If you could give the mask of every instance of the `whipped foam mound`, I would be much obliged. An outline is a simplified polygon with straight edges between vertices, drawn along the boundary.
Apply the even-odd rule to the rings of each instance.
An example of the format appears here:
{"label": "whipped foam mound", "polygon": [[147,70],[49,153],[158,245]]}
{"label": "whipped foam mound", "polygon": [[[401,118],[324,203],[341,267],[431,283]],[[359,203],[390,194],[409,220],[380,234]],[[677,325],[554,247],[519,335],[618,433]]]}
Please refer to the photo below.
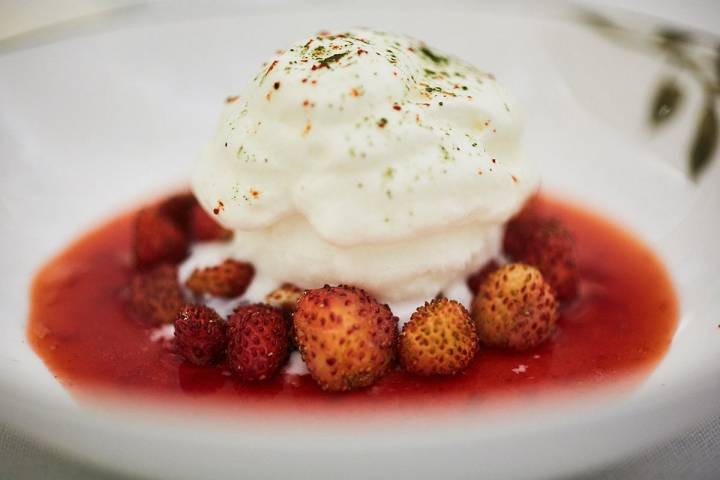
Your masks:
{"label": "whipped foam mound", "polygon": [[234,256],[254,263],[258,271],[280,282],[289,281],[306,288],[347,282],[367,289],[383,300],[391,301],[432,296],[498,253],[501,228],[537,187],[537,175],[523,156],[519,139],[521,128],[514,104],[492,75],[409,37],[359,29],[335,34],[325,33],[306,39],[272,58],[237,96],[229,98],[218,131],[200,157],[193,175],[193,188],[200,202],[221,224],[235,231]]}

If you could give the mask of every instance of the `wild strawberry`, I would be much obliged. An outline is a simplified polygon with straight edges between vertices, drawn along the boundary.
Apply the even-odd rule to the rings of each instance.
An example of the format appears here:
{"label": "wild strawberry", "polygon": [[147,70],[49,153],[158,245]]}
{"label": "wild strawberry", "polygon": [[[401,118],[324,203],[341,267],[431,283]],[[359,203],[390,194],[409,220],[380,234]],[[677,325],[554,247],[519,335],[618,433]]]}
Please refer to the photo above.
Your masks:
{"label": "wild strawberry", "polygon": [[489,275],[481,285],[472,305],[472,316],[481,342],[487,345],[519,350],[523,350],[536,346],[548,339],[555,330],[558,314],[558,304],[552,287],[546,282],[538,269],[525,264],[513,263],[504,266]]}
{"label": "wild strawberry", "polygon": [[158,210],[164,215],[170,218],[175,224],[189,235],[190,239],[200,241],[227,240],[233,237],[233,232],[224,228],[203,209],[195,197],[192,193],[185,193],[171,196],[161,202],[158,206]]}
{"label": "wild strawberry", "polygon": [[177,277],[177,267],[165,264],[151,270],[134,274],[124,294],[129,309],[132,315],[145,323],[155,325],[165,323],[172,323],[175,319],[177,313],[185,302]]}
{"label": "wild strawberry", "polygon": [[283,283],[281,286],[269,293],[266,297],[266,303],[282,311],[289,318],[296,309],[298,301],[305,291],[289,283]]}
{"label": "wild strawberry", "polygon": [[503,248],[505,253],[516,261],[533,265],[539,269],[548,283],[555,289],[559,300],[571,300],[577,293],[578,281],[574,237],[558,220],[540,217],[527,213],[520,215],[508,223],[504,237]]}
{"label": "wild strawberry", "polygon": [[349,286],[325,287],[308,291],[299,299],[293,319],[296,342],[312,376],[322,389],[330,391],[344,391],[368,386],[385,374],[394,360],[397,337],[397,318],[393,316],[387,305],[382,305],[361,289]]}
{"label": "wild strawberry", "polygon": [[271,292],[266,296],[265,300],[267,304],[275,308],[279,309],[288,323],[289,340],[291,351],[296,349],[294,337],[294,330],[292,318],[296,309],[298,300],[303,295],[304,290],[290,283],[283,283],[282,285]]}
{"label": "wild strawberry", "polygon": [[196,365],[203,366],[215,363],[221,359],[227,347],[227,327],[224,321],[213,309],[203,305],[186,305],[181,308],[176,317],[174,330],[176,351],[188,361]]}
{"label": "wild strawberry", "polygon": [[473,294],[476,294],[481,284],[489,274],[496,270],[500,267],[499,263],[493,259],[485,264],[477,271],[467,278],[466,282],[468,287]]}
{"label": "wild strawberry", "polygon": [[462,371],[468,366],[476,353],[478,341],[474,325],[467,310],[458,302],[441,297],[420,307],[412,315],[409,322],[404,325],[400,337],[399,355],[401,363],[408,372],[420,375],[452,375]]}
{"label": "wild strawberry", "polygon": [[191,235],[195,240],[202,241],[227,240],[231,239],[233,235],[232,231],[224,228],[203,209],[199,204],[195,203],[191,209],[190,224],[190,229]]}
{"label": "wild strawberry", "polygon": [[136,264],[139,268],[149,268],[165,262],[176,263],[184,259],[188,249],[188,243],[185,233],[170,217],[165,215],[157,207],[149,207],[139,211],[135,219],[134,228],[133,248]]}
{"label": "wild strawberry", "polygon": [[290,350],[296,350],[295,338],[293,322],[293,316],[296,309],[298,300],[304,294],[304,290],[290,283],[283,283],[282,285],[265,296],[265,303],[277,309],[281,312],[287,323],[288,327],[288,338]]}
{"label": "wild strawberry", "polygon": [[186,232],[188,231],[190,224],[192,209],[199,204],[192,193],[182,193],[168,197],[157,205],[157,208],[160,213],[168,218],[182,230]]}
{"label": "wild strawberry", "polygon": [[254,269],[251,264],[230,259],[227,259],[220,264],[215,266],[194,270],[186,281],[186,286],[193,292],[228,298],[238,297],[244,293],[251,282],[254,275]]}
{"label": "wild strawberry", "polygon": [[288,341],[288,325],[279,310],[264,304],[254,304],[236,308],[228,319],[229,329],[228,362],[233,373],[242,381],[261,381],[270,377],[286,362],[289,350]]}

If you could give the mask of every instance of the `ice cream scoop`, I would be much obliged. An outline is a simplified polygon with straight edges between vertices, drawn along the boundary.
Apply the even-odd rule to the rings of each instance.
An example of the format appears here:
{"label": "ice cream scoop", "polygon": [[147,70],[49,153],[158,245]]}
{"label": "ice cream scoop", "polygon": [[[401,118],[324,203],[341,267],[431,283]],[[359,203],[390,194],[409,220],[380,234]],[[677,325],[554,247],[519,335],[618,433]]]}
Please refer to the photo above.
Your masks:
{"label": "ice cream scoop", "polygon": [[217,132],[200,157],[193,175],[193,188],[202,205],[221,223],[236,232],[234,255],[255,264],[258,274],[308,287],[324,284],[348,283],[365,288],[384,300],[430,297],[479,266],[498,252],[501,227],[522,205],[537,186],[537,174],[521,153],[519,116],[512,102],[493,75],[409,37],[363,29],[321,34],[309,38],[274,56],[236,97],[230,97]]}

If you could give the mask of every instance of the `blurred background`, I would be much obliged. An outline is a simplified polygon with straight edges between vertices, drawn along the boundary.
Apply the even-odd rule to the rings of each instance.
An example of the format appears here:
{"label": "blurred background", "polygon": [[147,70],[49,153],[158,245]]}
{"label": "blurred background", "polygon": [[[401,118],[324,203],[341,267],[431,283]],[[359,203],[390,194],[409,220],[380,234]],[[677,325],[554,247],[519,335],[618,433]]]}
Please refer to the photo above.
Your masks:
{"label": "blurred background", "polygon": [[[164,2],[146,0],[0,0],[0,39],[7,39],[36,29],[73,21],[78,22],[84,17],[111,15],[129,7],[140,7],[144,4]],[[720,2],[713,0],[582,0],[573,3],[611,7],[619,7],[638,12],[661,16],[682,23],[690,23],[694,26],[712,31],[720,24]],[[266,6],[303,3],[320,4],[325,2],[316,0],[244,0],[238,4],[252,4]],[[550,4],[555,2],[542,0],[537,4]],[[492,4],[487,0],[480,0],[476,3]],[[165,1],[170,7],[174,1]]]}

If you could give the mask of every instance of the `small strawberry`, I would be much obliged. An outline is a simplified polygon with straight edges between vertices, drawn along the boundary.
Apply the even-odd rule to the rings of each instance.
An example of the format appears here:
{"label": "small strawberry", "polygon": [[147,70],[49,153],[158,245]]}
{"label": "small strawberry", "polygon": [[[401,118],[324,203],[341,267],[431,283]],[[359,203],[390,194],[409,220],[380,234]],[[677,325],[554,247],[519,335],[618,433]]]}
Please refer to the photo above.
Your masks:
{"label": "small strawberry", "polygon": [[160,213],[168,218],[182,230],[187,232],[190,225],[192,210],[198,203],[192,193],[182,193],[168,197],[157,205],[157,208]]}
{"label": "small strawberry", "polygon": [[171,196],[159,203],[158,208],[160,213],[170,218],[175,224],[189,235],[190,239],[200,241],[227,240],[233,237],[233,232],[223,227],[204,210],[192,193],[185,193]]}
{"label": "small strawberry", "polygon": [[477,271],[467,278],[466,282],[468,287],[473,294],[476,294],[481,284],[489,274],[498,269],[500,265],[497,261],[493,259],[485,264]]}
{"label": "small strawberry", "polygon": [[295,343],[295,330],[292,319],[296,309],[298,300],[302,297],[305,290],[297,287],[291,283],[284,283],[265,296],[265,302],[272,307],[277,308],[283,315],[288,325],[288,339],[290,343],[290,350],[297,350]]}
{"label": "small strawberry", "polygon": [[165,264],[150,270],[134,274],[124,294],[129,309],[132,315],[145,323],[153,325],[173,322],[178,312],[185,302],[177,277],[177,267]]}
{"label": "small strawberry", "polygon": [[199,241],[230,240],[233,236],[233,232],[223,227],[204,210],[199,204],[195,203],[192,208],[190,219],[190,230],[192,238]]}
{"label": "small strawberry", "polygon": [[254,275],[254,269],[251,264],[230,259],[227,259],[220,264],[215,266],[194,270],[185,283],[188,288],[197,294],[207,294],[220,297],[231,298],[237,297],[243,294],[251,282]]}
{"label": "small strawberry", "polygon": [[529,213],[520,215],[509,222],[506,229],[503,244],[504,252],[514,260],[532,265],[539,269],[548,283],[555,289],[559,300],[569,300],[576,296],[579,282],[576,262],[575,243],[573,236],[560,222],[554,219],[539,217]]}
{"label": "small strawberry", "polygon": [[215,363],[221,359],[227,347],[227,327],[224,321],[213,309],[203,305],[186,305],[178,312],[175,322],[175,331],[174,331],[176,351],[188,361],[196,365],[203,366]]}
{"label": "small strawberry", "polygon": [[467,310],[458,302],[442,297],[419,307],[403,327],[400,337],[399,355],[401,363],[408,372],[420,375],[453,375],[466,369],[476,353],[478,341],[474,325]]}
{"label": "small strawberry", "polygon": [[296,309],[298,300],[302,297],[304,290],[290,283],[283,283],[282,285],[271,292],[265,297],[266,303],[282,311],[289,319]]}
{"label": "small strawberry", "polygon": [[134,227],[133,248],[136,264],[140,268],[149,268],[165,262],[178,263],[186,257],[188,248],[188,243],[186,235],[182,228],[175,223],[172,218],[163,214],[157,207],[149,207],[139,211],[135,219]]}
{"label": "small strawberry", "polygon": [[296,350],[294,336],[293,316],[297,306],[297,302],[304,293],[304,290],[290,283],[283,283],[282,285],[271,292],[266,296],[265,300],[267,304],[275,308],[279,309],[288,323],[289,340],[291,350]]}
{"label": "small strawberry", "polygon": [[278,309],[263,304],[254,304],[236,308],[228,319],[229,329],[228,362],[233,373],[242,381],[261,381],[271,377],[286,361],[289,353],[288,330],[287,323]]}
{"label": "small strawberry", "polygon": [[536,346],[548,339],[555,330],[558,314],[558,305],[553,288],[546,282],[538,269],[525,264],[513,263],[504,266],[489,275],[481,285],[472,305],[472,316],[481,342],[487,345],[519,350],[523,350]]}
{"label": "small strawberry", "polygon": [[394,360],[397,337],[397,318],[393,316],[387,305],[382,305],[361,289],[348,286],[326,287],[307,291],[298,302],[293,319],[296,342],[312,376],[322,389],[329,391],[345,391],[368,386],[385,374]]}

